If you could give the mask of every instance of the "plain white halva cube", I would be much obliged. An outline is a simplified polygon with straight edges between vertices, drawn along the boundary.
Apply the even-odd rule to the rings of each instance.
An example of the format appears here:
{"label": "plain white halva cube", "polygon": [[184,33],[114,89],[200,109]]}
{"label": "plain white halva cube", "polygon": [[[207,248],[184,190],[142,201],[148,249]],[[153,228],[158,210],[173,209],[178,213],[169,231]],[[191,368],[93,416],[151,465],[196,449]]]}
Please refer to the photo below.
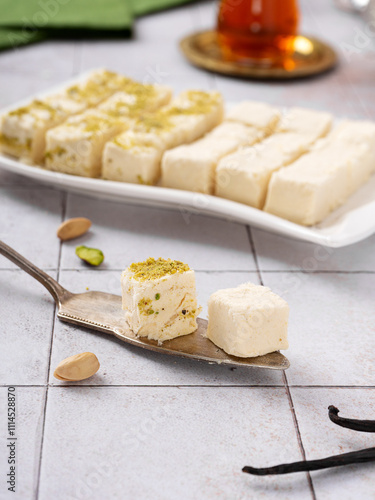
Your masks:
{"label": "plain white halva cube", "polygon": [[269,288],[250,283],[246,283],[234,288],[219,290],[211,295],[208,304],[208,322],[207,337],[215,344],[229,354],[238,357],[255,357],[279,350],[288,348],[287,331],[288,327],[289,307],[286,301],[274,293]]}

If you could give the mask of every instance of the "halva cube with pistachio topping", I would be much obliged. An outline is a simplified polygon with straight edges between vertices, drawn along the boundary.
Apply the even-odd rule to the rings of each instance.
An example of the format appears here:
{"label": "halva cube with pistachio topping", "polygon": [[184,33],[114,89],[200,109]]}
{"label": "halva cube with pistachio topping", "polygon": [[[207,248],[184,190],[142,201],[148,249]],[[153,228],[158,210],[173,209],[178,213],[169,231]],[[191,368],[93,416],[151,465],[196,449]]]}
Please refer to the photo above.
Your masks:
{"label": "halva cube with pistachio topping", "polygon": [[58,125],[68,117],[82,111],[85,107],[83,103],[70,99],[63,95],[58,95],[40,100],[36,99],[27,105],[11,111],[2,117],[0,127],[0,146],[2,151],[7,154],[32,162],[39,163],[42,161],[45,149],[45,134],[51,128]]}
{"label": "halva cube with pistachio topping", "polygon": [[134,122],[132,130],[123,133],[106,144],[103,154],[103,170],[102,175],[104,179],[141,184],[155,184],[160,177],[161,159],[163,152],[184,143],[190,143],[205,134],[221,122],[223,114],[223,101],[221,95],[216,92],[204,92],[191,90],[184,92],[172,100],[170,104],[153,113],[143,115]]}
{"label": "halva cube with pistachio topping", "polygon": [[98,109],[114,117],[137,117],[147,112],[151,112],[156,110],[162,106],[168,104],[172,96],[172,90],[169,86],[144,84],[135,82],[131,85],[129,84],[127,88],[121,92],[117,92],[99,105]]}
{"label": "halva cube with pistachio topping", "polygon": [[65,123],[48,131],[47,136],[47,150],[45,156],[45,164],[48,169],[65,173],[91,177],[99,177],[102,172],[102,154],[105,143],[133,125],[134,119],[144,112],[156,109],[169,101],[171,96],[171,88],[164,86],[145,85],[135,82],[129,83],[125,89],[106,100],[96,109],[91,109],[83,113],[70,118]]}
{"label": "halva cube with pistachio topping", "polygon": [[255,357],[279,350],[288,348],[287,332],[289,311],[289,307],[286,301],[274,293],[269,288],[250,283],[246,283],[234,288],[219,290],[212,294],[208,302],[208,322],[207,337],[215,344],[229,354],[238,357]]}
{"label": "halva cube with pistachio topping", "polygon": [[127,127],[126,122],[94,109],[90,109],[81,114],[71,117],[61,125],[48,131],[46,136],[47,148],[45,156],[45,165],[47,169],[68,174],[90,177],[99,177],[101,173],[101,159],[103,147],[107,141],[122,131]]}
{"label": "halva cube with pistachio topping", "polygon": [[160,342],[192,333],[197,329],[196,319],[201,309],[197,304],[195,278],[194,271],[190,269],[188,265],[179,261],[168,259],[158,259],[150,258],[145,261],[131,264],[122,274],[121,280],[122,290],[122,307],[125,312],[125,318],[133,332],[139,336],[144,336]]}
{"label": "halva cube with pistachio topping", "polygon": [[135,82],[123,76],[104,70],[97,70],[82,78],[73,85],[54,94],[33,101],[26,105],[8,112],[0,119],[0,148],[4,153],[36,163],[41,163],[45,152],[45,135],[48,130],[59,125],[70,116],[80,113],[89,107],[96,105],[120,89],[132,88]]}

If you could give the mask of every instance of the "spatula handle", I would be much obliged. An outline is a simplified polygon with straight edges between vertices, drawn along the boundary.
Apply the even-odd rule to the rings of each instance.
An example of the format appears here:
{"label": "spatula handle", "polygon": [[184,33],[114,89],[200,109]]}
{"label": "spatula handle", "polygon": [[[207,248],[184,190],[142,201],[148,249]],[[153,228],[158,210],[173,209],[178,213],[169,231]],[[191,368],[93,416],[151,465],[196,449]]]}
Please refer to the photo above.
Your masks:
{"label": "spatula handle", "polygon": [[30,275],[40,282],[50,293],[59,307],[64,296],[70,295],[71,294],[50,276],[29,261],[13,249],[0,240],[0,253]]}

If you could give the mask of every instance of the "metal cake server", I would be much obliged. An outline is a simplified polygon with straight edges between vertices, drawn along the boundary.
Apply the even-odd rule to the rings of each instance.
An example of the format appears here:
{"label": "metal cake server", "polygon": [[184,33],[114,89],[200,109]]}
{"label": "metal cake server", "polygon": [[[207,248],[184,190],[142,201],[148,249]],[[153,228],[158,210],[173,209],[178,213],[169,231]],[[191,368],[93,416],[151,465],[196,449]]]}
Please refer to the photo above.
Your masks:
{"label": "metal cake server", "polygon": [[198,318],[198,329],[194,333],[167,341],[160,345],[155,341],[142,337],[137,337],[129,328],[125,322],[121,305],[121,297],[116,295],[94,291],[76,294],[70,292],[64,288],[50,276],[41,270],[6,244],[0,241],[0,253],[10,260],[37,280],[48,290],[54,299],[58,308],[57,316],[63,321],[109,334],[127,343],[153,351],[188,358],[232,366],[242,366],[284,370],[288,368],[290,364],[286,357],[279,352],[275,352],[262,356],[251,358],[241,358],[228,355],[205,337],[207,326],[207,320]]}

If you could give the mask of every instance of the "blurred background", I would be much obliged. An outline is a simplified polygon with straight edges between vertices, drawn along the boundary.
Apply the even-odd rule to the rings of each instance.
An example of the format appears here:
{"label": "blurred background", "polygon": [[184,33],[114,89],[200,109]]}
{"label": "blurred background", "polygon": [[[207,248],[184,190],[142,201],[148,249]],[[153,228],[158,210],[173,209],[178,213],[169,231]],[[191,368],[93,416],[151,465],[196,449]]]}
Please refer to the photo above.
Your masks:
{"label": "blurred background", "polygon": [[[181,52],[179,46],[180,39],[196,31],[215,28],[217,20],[219,1],[151,0],[111,0],[104,2],[100,0],[47,0],[43,2],[0,0],[2,8],[0,38],[0,106],[5,106],[31,94],[48,88],[83,71],[98,67],[104,67],[124,73],[143,82],[171,84],[176,92],[189,87],[208,89],[217,88],[228,100],[252,98],[286,106],[296,104],[329,110],[339,116],[375,118],[374,84],[375,68],[375,3],[364,0],[300,0],[300,33],[316,36],[331,45],[337,52],[339,63],[333,71],[312,78],[289,81],[259,81],[230,78],[204,71],[190,65]],[[239,1],[231,0],[235,9]]]}

